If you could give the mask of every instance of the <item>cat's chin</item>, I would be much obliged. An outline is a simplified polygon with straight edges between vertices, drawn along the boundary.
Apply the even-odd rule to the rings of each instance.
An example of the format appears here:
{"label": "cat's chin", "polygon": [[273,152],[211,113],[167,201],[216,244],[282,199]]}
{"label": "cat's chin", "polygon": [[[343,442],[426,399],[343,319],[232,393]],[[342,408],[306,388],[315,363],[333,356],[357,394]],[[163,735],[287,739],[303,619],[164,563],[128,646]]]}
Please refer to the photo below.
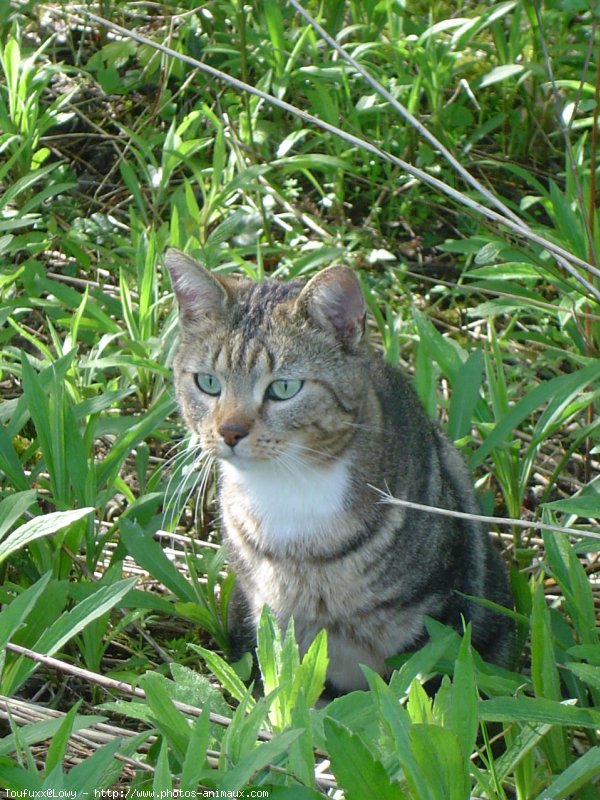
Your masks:
{"label": "cat's chin", "polygon": [[217,458],[219,465],[226,469],[234,469],[244,471],[255,469],[260,465],[265,463],[265,459],[261,459],[251,455],[239,454],[234,452],[226,455],[218,455]]}
{"label": "cat's chin", "polygon": [[268,455],[263,455],[239,453],[224,455],[217,455],[217,463],[223,472],[253,473],[272,476],[278,474],[282,471],[281,465],[276,458]]}

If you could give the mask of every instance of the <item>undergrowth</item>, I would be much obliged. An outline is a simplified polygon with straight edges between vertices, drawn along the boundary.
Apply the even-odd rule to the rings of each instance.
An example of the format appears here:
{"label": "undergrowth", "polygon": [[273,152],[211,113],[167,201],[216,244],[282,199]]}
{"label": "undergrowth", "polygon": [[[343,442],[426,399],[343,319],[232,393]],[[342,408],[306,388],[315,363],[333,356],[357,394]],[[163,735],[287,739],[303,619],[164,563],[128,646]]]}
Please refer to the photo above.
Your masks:
{"label": "undergrowth", "polygon": [[[598,8],[585,0],[526,0],[462,5],[363,0],[306,4],[324,30],[314,28],[293,2],[135,3],[119,0],[86,5],[11,0],[0,9],[0,418],[0,715],[0,787],[9,793],[50,790],[79,794],[112,787],[155,793],[261,790],[273,797],[419,798],[594,798],[600,769],[600,647],[597,624],[600,497],[598,471],[600,284],[596,174],[598,123]],[[265,610],[256,653],[261,681],[250,683],[252,664],[230,662],[226,603],[234,584],[220,542],[211,480],[198,491],[195,459],[175,410],[170,373],[177,319],[161,257],[167,246],[180,247],[217,271],[294,278],[340,262],[357,269],[369,301],[373,337],[389,360],[408,369],[427,412],[438,418],[472,468],[484,513],[508,518],[491,524],[511,566],[518,638],[510,671],[483,663],[464,637],[430,622],[431,642],[398,662],[389,684],[367,672],[370,690],[319,704],[326,666],[326,639],[321,634],[301,660],[291,630],[281,634]],[[445,676],[433,702],[421,687],[433,675]]]}

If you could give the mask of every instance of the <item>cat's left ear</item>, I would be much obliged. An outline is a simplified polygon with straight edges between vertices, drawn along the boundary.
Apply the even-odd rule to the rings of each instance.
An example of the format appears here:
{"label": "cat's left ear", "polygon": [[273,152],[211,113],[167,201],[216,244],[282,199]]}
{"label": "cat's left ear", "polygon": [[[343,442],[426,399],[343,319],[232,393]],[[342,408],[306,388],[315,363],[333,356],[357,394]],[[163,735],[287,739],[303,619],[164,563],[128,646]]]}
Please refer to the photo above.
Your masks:
{"label": "cat's left ear", "polygon": [[333,332],[340,343],[351,348],[357,345],[363,336],[365,329],[366,306],[361,287],[357,277],[353,271],[347,268],[334,266],[326,269],[312,278],[304,288],[298,298],[296,305],[297,310],[308,314],[319,327]]}
{"label": "cat's left ear", "polygon": [[173,287],[178,301],[181,317],[192,319],[207,316],[216,316],[222,312],[227,300],[227,292],[224,285],[202,265],[182,252],[174,248],[169,248],[165,255],[165,262],[169,271]]}

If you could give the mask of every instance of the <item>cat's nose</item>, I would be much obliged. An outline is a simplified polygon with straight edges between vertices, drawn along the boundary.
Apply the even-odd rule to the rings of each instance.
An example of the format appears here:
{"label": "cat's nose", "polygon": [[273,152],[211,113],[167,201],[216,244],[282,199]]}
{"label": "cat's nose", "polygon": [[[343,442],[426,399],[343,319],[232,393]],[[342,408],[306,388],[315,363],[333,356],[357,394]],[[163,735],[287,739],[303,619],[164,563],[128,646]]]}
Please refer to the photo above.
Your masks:
{"label": "cat's nose", "polygon": [[240,440],[248,435],[249,431],[249,427],[246,423],[242,423],[233,421],[225,421],[219,426],[218,431],[225,443],[233,448],[238,444]]}

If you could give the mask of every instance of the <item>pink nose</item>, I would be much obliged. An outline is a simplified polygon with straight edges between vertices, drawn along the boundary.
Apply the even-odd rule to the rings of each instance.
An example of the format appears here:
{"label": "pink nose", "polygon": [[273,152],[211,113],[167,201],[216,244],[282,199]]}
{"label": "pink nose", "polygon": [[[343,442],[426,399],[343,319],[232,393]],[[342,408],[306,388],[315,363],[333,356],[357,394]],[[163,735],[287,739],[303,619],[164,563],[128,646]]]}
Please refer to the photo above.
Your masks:
{"label": "pink nose", "polygon": [[225,421],[219,426],[218,431],[227,445],[233,448],[238,444],[240,440],[248,435],[249,431],[249,427],[247,424],[233,421]]}

